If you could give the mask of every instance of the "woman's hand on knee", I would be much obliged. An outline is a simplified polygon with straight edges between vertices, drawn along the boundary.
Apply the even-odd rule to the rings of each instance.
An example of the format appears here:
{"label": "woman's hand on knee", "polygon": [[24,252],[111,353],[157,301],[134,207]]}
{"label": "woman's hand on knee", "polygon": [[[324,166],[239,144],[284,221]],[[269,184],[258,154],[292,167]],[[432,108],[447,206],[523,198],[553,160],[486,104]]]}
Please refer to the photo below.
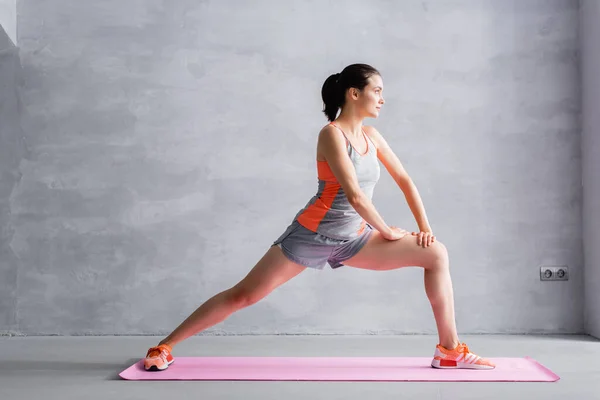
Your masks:
{"label": "woman's hand on knee", "polygon": [[419,232],[412,232],[412,236],[417,236],[417,244],[420,246],[427,247],[432,244],[435,240],[436,239],[432,232],[426,231],[423,231]]}
{"label": "woman's hand on knee", "polygon": [[382,233],[382,237],[387,240],[389,241],[393,241],[401,239],[406,236],[409,235],[409,232],[403,229],[399,228],[395,226],[390,226],[390,232],[391,233],[387,234]]}

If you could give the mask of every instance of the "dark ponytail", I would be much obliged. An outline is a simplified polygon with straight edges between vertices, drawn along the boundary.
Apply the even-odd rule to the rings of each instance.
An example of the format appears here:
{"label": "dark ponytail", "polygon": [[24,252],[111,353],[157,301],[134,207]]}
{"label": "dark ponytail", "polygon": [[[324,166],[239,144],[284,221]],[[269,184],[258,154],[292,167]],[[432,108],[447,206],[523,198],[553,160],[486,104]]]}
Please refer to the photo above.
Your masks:
{"label": "dark ponytail", "polygon": [[368,85],[368,80],[371,75],[381,75],[376,69],[366,64],[353,64],[348,66],[340,73],[330,75],[325,81],[322,88],[322,98],[324,105],[323,111],[330,122],[334,121],[340,108],[342,108],[345,102],[345,94],[347,89],[352,87],[361,90]]}

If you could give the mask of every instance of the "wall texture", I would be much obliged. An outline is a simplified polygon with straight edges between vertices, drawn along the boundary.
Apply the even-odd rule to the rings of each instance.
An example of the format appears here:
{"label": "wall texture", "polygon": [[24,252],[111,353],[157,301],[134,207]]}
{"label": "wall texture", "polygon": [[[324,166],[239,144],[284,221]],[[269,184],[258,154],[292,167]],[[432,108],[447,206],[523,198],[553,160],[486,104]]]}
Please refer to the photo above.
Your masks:
{"label": "wall texture", "polygon": [[581,5],[581,11],[580,26],[581,30],[582,76],[583,80],[582,91],[583,105],[582,158],[584,194],[583,199],[583,233],[585,248],[584,256],[585,262],[585,332],[600,338],[600,246],[600,188],[600,116],[598,112],[600,108],[600,78],[598,72],[600,68],[600,29],[597,24],[600,19],[600,2],[593,0],[582,0]]}
{"label": "wall texture", "polygon": [[25,156],[23,138],[23,134],[20,128],[20,107],[18,89],[20,75],[19,51],[0,25],[0,331],[16,332],[18,328],[16,313],[18,309],[17,304],[17,274],[20,268],[20,264],[16,255],[11,248],[11,241],[15,232],[11,212],[11,196],[20,178],[19,165],[21,159]]}
{"label": "wall texture", "polygon": [[16,8],[17,0],[0,0],[0,26],[2,26],[6,34],[13,44],[17,44],[17,21]]}
{"label": "wall texture", "polygon": [[[418,186],[435,233],[450,251],[459,333],[579,333],[583,331],[583,277],[578,8],[577,1],[344,2],[344,6],[316,1],[293,2],[260,1],[249,4],[209,1],[108,1],[22,0],[18,3],[19,44],[24,72],[22,125],[28,152],[7,171],[20,179],[8,194],[9,212],[0,218],[10,239],[1,256],[18,275],[16,304],[2,302],[1,313],[16,314],[18,334],[163,334],[169,332],[203,301],[240,281],[317,189],[315,157],[316,134],[325,123],[319,91],[327,76],[354,62],[366,62],[381,69],[387,103],[379,119],[364,121],[377,127],[387,139]],[[434,319],[424,291],[422,269],[412,268],[380,273],[344,267],[340,270],[306,271],[258,303],[235,314],[204,334],[315,333],[436,333]],[[373,202],[389,224],[415,230],[416,225],[401,192],[384,172]],[[569,264],[571,276],[567,282],[540,282],[540,264]]]}

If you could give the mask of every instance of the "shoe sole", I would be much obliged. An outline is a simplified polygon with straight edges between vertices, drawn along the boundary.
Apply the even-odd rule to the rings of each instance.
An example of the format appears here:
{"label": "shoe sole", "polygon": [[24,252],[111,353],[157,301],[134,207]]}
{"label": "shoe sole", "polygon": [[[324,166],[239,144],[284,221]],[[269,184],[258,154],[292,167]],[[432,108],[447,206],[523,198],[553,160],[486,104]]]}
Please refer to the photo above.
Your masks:
{"label": "shoe sole", "polygon": [[434,359],[431,364],[432,368],[443,369],[469,369],[488,370],[496,368],[494,367],[484,365],[470,364],[462,363],[458,362],[456,366],[441,366],[440,364],[440,360],[438,360]]}
{"label": "shoe sole", "polygon": [[161,369],[160,369],[155,365],[153,365],[149,368],[145,368],[145,370],[149,372],[158,371],[163,371],[167,369],[173,362],[174,364],[175,359],[167,363],[167,366]]}

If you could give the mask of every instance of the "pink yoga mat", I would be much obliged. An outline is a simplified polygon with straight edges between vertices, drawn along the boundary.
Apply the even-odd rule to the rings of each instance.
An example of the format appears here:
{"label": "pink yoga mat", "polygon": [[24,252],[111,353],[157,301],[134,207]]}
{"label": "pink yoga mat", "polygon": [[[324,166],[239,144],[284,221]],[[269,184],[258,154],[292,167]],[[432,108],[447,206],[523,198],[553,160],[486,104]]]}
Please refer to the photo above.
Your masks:
{"label": "pink yoga mat", "polygon": [[144,370],[143,359],[121,372],[118,376],[128,380],[262,380],[307,381],[466,381],[552,382],[560,379],[557,375],[531,358],[488,358],[497,365],[494,370],[436,369],[431,367],[431,357],[175,357],[175,360],[166,371],[148,372]]}

